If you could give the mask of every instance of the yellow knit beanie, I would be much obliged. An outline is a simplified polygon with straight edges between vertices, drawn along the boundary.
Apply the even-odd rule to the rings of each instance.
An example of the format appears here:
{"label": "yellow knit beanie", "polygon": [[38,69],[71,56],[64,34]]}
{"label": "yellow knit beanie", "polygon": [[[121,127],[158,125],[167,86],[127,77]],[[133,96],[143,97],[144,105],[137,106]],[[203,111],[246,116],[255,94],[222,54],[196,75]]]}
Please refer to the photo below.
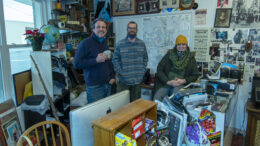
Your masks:
{"label": "yellow knit beanie", "polygon": [[188,45],[188,43],[186,37],[182,35],[180,35],[176,38],[176,42],[175,45],[181,44],[185,44]]}

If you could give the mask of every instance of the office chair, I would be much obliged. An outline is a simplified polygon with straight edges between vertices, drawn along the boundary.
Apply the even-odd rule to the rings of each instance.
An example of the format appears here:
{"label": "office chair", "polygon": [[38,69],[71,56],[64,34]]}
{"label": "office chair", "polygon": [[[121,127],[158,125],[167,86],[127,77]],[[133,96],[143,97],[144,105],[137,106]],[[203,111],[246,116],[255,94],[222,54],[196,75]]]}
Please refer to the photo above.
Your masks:
{"label": "office chair", "polygon": [[43,121],[32,126],[25,131],[20,137],[17,143],[17,146],[22,146],[27,144],[30,146],[36,145],[37,144],[39,146],[43,145],[46,146],[54,146],[58,145],[63,146],[71,146],[70,136],[68,131],[66,127],[61,123],[57,121]]}

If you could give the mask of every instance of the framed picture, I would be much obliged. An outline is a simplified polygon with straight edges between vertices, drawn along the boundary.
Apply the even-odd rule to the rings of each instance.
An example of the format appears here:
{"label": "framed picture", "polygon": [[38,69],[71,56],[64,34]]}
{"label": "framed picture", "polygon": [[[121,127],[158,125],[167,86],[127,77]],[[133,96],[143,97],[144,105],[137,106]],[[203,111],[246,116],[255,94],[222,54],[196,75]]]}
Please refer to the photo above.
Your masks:
{"label": "framed picture", "polygon": [[194,0],[180,0],[180,8],[184,10],[191,9],[192,8],[194,4]]}
{"label": "framed picture", "polygon": [[0,104],[0,117],[1,115],[1,114],[15,107],[15,106],[12,99],[10,99]]}
{"label": "framed picture", "polygon": [[113,16],[128,15],[135,14],[135,9],[136,7],[135,0],[113,0],[113,4],[112,7],[113,5],[112,11],[113,9]]}
{"label": "framed picture", "polygon": [[6,140],[8,145],[16,145],[21,134],[21,129],[18,118],[16,117],[13,118],[6,122],[2,124],[2,129]]}
{"label": "framed picture", "polygon": [[217,3],[217,8],[227,8],[229,3],[229,1],[227,0],[218,0]]}
{"label": "framed picture", "polygon": [[160,9],[174,8],[175,9],[179,8],[179,0],[160,0]]}
{"label": "framed picture", "polygon": [[[4,134],[2,130],[2,128],[0,128],[0,146],[6,146]],[[1,122],[0,120],[0,124],[1,126]]]}
{"label": "framed picture", "polygon": [[230,21],[232,12],[232,8],[218,8],[220,9],[216,9],[216,13],[214,27],[227,28],[229,28],[230,24]]}
{"label": "framed picture", "polygon": [[21,105],[22,101],[23,103],[23,98],[26,85],[28,83],[31,81],[32,81],[31,76],[31,70],[28,70],[14,74],[13,75],[13,79],[15,91],[16,101],[17,106]]}
{"label": "framed picture", "polygon": [[154,13],[158,13],[159,11],[159,0],[136,0],[136,14],[141,14]]}

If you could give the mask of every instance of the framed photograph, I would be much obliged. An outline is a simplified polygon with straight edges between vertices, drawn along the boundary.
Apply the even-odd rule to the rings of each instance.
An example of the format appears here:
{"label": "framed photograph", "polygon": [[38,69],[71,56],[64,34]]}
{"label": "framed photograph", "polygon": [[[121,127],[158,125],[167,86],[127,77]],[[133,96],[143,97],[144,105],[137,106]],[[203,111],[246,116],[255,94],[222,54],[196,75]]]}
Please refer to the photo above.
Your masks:
{"label": "framed photograph", "polygon": [[2,124],[2,129],[6,140],[8,145],[16,145],[21,134],[21,129],[18,118],[16,117],[13,118],[6,122]]}
{"label": "framed photograph", "polygon": [[128,15],[136,14],[135,13],[135,9],[136,7],[135,0],[113,0],[112,8],[113,12],[113,16]]}
{"label": "framed photograph", "polygon": [[175,9],[179,8],[179,0],[160,0],[160,9],[174,8]]}
{"label": "framed photograph", "polygon": [[214,27],[227,28],[229,28],[230,24],[231,15],[232,11],[232,8],[218,8],[220,9],[216,9],[216,13]]}
{"label": "framed photograph", "polygon": [[179,5],[182,10],[192,9],[190,8],[192,8],[194,4],[194,0],[180,0],[179,4],[180,3]]}
{"label": "framed photograph", "polygon": [[159,0],[136,0],[136,14],[143,14],[154,13],[158,13],[159,11]]}

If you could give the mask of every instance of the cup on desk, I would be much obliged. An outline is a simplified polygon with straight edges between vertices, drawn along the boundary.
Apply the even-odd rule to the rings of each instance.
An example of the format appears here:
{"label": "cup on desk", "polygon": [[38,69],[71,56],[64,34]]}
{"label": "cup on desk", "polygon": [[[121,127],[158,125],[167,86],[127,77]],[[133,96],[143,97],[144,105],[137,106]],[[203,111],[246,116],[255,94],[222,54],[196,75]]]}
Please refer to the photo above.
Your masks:
{"label": "cup on desk", "polygon": [[112,53],[110,50],[107,50],[103,52],[107,60],[110,59],[111,59]]}
{"label": "cup on desk", "polygon": [[206,89],[208,81],[207,79],[201,79],[200,82],[200,87],[204,89]]}

